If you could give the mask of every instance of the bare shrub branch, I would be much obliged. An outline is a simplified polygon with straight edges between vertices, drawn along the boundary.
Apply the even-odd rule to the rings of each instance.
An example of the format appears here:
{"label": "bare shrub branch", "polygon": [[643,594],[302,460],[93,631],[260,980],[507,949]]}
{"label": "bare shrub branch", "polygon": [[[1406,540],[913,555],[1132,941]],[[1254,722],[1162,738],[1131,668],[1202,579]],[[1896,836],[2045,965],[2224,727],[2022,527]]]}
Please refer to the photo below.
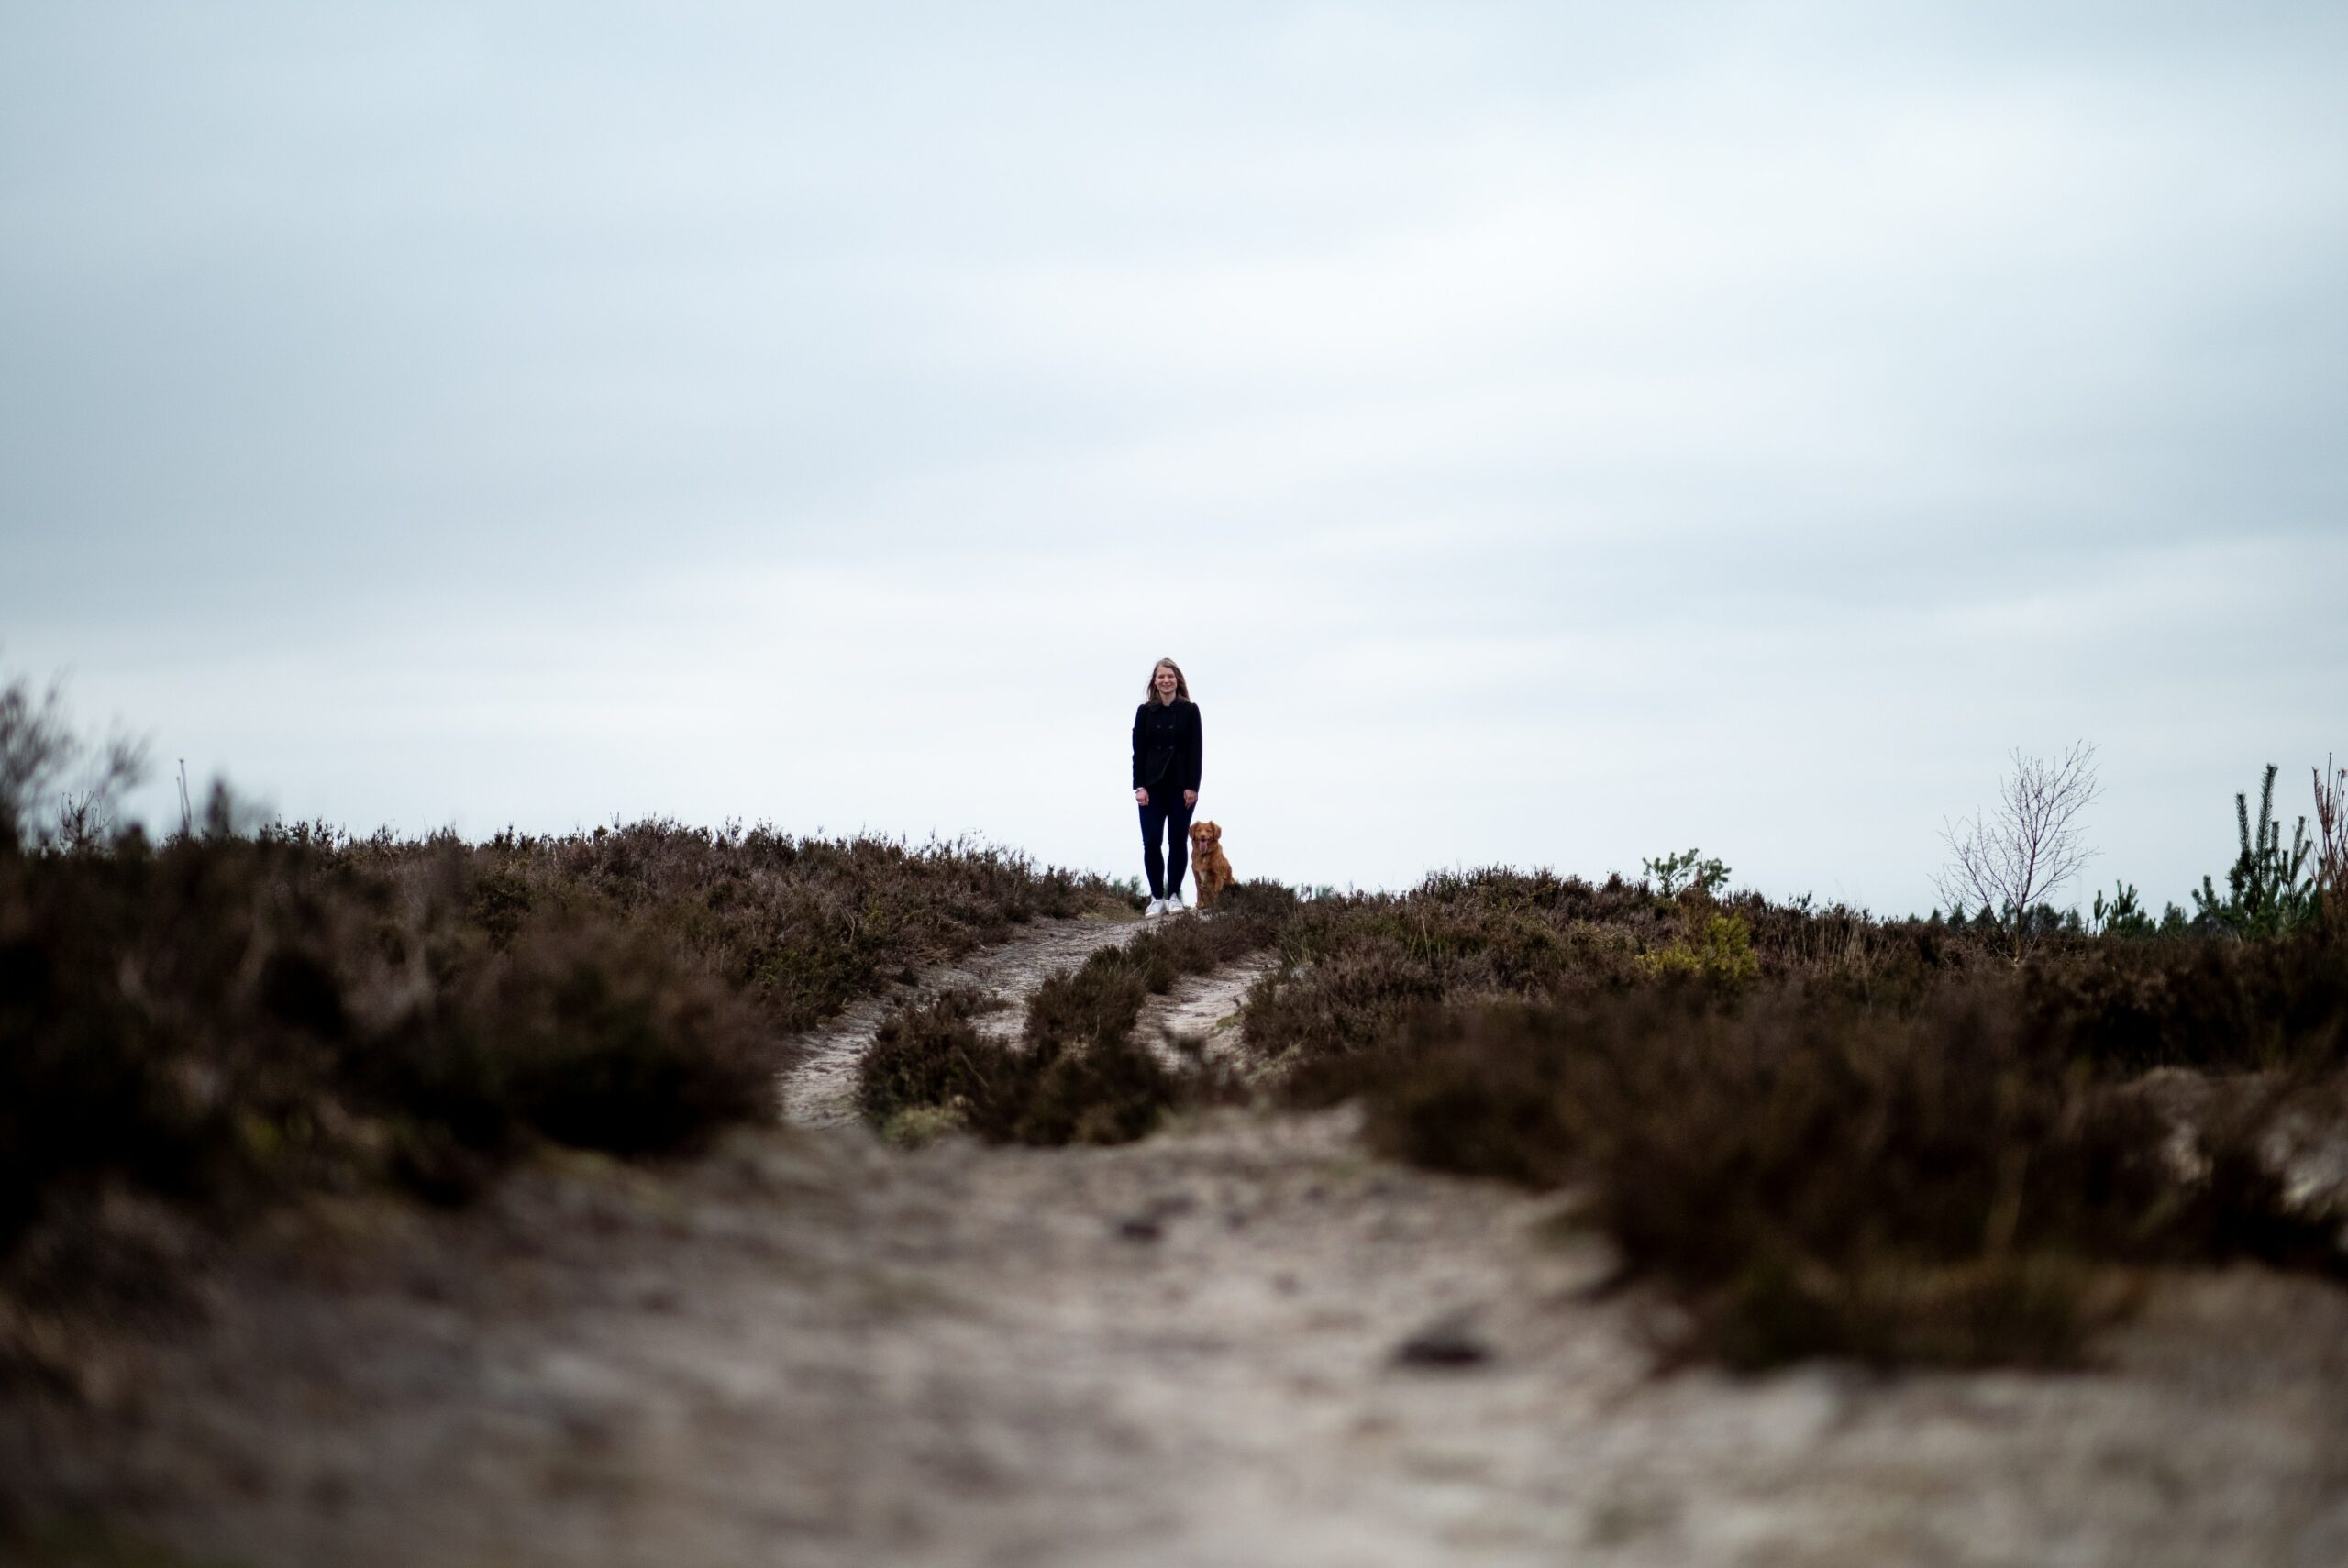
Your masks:
{"label": "bare shrub branch", "polygon": [[2083,842],[2081,817],[2099,794],[2093,745],[2080,740],[2055,759],[2041,759],[2014,749],[1998,804],[1967,819],[1944,823],[1943,836],[1952,858],[1937,878],[1940,895],[1955,911],[1983,908],[2015,925],[2019,952],[2028,913],[2072,878],[2096,853]]}
{"label": "bare shrub branch", "polygon": [[111,835],[120,797],[145,774],[144,749],[139,744],[118,735],[95,745],[77,734],[63,711],[61,690],[54,684],[37,701],[22,679],[0,687],[0,850],[59,845],[68,849],[92,848]]}
{"label": "bare shrub branch", "polygon": [[2325,768],[2314,771],[2314,790],[2319,833],[2316,884],[2326,920],[2336,928],[2348,927],[2348,767],[2339,767],[2329,755]]}

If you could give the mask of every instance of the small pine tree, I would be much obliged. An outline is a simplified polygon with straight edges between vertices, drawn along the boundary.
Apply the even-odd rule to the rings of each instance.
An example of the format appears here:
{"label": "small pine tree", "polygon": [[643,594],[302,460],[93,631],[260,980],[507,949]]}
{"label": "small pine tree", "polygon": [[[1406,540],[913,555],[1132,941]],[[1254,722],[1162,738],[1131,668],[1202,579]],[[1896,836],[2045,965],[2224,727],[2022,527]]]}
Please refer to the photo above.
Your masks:
{"label": "small pine tree", "polygon": [[2153,918],[2141,903],[2137,889],[2132,884],[2116,883],[2113,895],[2109,900],[2100,890],[2095,895],[2091,922],[2092,928],[2100,934],[2127,939],[2141,939],[2154,935],[2157,928]]}
{"label": "small pine tree", "polygon": [[2298,818],[2290,852],[2282,850],[2279,822],[2273,815],[2273,791],[2279,767],[2270,763],[2265,772],[2255,832],[2248,809],[2246,793],[2236,794],[2240,854],[2228,873],[2228,893],[2221,899],[2206,875],[2201,889],[2193,891],[2198,921],[2242,937],[2269,937],[2297,930],[2315,920],[2320,910],[2316,885],[2303,876],[2311,846],[2307,835],[2308,819]]}

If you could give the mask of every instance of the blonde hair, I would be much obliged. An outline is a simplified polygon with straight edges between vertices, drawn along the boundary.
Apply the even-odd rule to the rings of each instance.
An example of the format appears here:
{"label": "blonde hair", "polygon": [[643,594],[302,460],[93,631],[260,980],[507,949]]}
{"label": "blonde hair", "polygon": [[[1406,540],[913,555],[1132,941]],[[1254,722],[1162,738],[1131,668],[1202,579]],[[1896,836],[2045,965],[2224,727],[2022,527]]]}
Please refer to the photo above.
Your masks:
{"label": "blonde hair", "polygon": [[1146,687],[1146,704],[1157,704],[1160,701],[1157,686],[1157,673],[1160,668],[1171,669],[1177,677],[1175,701],[1190,701],[1191,698],[1186,679],[1180,667],[1172,658],[1160,658],[1153,667],[1152,674]]}

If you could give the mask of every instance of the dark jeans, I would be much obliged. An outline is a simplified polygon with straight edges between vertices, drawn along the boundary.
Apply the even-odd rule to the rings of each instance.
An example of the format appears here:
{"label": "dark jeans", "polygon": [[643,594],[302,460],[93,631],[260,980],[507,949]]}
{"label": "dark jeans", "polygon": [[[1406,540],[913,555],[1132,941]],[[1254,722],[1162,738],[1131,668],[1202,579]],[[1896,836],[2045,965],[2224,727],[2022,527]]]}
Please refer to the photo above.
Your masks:
{"label": "dark jeans", "polygon": [[[1184,804],[1180,788],[1157,784],[1148,786],[1149,802],[1138,807],[1145,848],[1145,865],[1152,898],[1160,899],[1179,894],[1188,867],[1188,833],[1193,808]],[[1161,849],[1161,839],[1171,837],[1168,847]]]}

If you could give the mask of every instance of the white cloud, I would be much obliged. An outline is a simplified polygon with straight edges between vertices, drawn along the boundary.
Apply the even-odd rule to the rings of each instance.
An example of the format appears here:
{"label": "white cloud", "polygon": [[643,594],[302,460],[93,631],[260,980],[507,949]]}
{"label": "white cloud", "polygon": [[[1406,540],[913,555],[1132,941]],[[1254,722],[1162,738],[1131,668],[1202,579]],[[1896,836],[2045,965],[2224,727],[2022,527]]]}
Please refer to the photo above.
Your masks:
{"label": "white cloud", "polygon": [[2105,741],[2109,867],[2166,897],[2226,857],[2230,790],[2324,744],[2348,653],[2321,587],[2340,575],[2348,184],[2335,26],[2315,13],[2215,24],[2176,12],[1681,12],[1503,6],[1251,7],[1069,17],[916,6],[844,14],[715,6],[670,15],[270,11],[124,33],[61,10],[0,27],[0,613],[15,664],[76,666],[85,697],[306,816],[563,827],[641,812],[910,832],[977,830],[1057,858],[1119,868],[1131,859],[1118,734],[1151,657],[1183,657],[1211,719],[1211,790],[1243,869],[1333,882],[1405,882],[1430,865],[1507,859],[1600,873],[1694,840],[1766,886],[1921,906],[1941,819],[1987,792],[2008,746]]}

